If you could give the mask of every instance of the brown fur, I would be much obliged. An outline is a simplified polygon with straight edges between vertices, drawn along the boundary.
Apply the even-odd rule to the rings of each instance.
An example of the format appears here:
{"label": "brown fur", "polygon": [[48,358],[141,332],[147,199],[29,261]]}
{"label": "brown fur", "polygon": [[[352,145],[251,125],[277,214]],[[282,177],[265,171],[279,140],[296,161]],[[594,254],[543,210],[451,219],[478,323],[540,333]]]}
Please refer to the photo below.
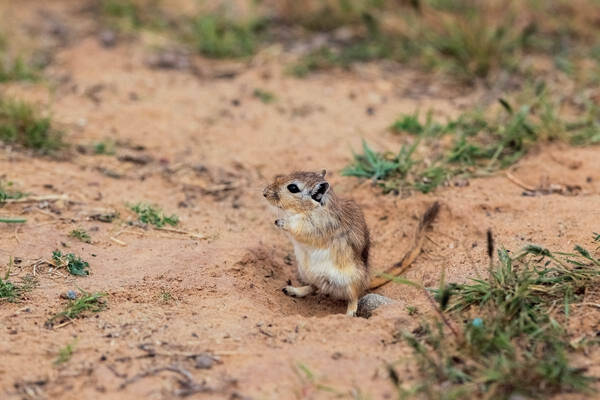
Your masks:
{"label": "brown fur", "polygon": [[[356,310],[356,302],[359,297],[368,287],[370,281],[368,263],[370,242],[368,229],[362,212],[357,204],[351,200],[339,199],[325,180],[325,171],[320,173],[310,172],[295,172],[285,176],[277,176],[272,184],[268,185],[263,192],[266,199],[272,204],[285,212],[286,218],[276,220],[276,225],[289,233],[295,246],[300,278],[320,291],[349,301],[348,313],[353,314]],[[324,183],[327,188],[321,201],[311,197]],[[283,292],[306,295],[307,290],[289,287]],[[288,191],[289,184],[296,184],[300,190],[299,194]]]}

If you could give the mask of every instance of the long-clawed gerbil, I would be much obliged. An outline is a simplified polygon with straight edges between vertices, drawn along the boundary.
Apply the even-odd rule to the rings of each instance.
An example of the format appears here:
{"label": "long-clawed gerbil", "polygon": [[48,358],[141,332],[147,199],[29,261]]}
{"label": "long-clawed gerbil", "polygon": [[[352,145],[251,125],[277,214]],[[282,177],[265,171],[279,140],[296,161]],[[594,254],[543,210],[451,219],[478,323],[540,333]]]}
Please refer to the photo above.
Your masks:
{"label": "long-clawed gerbil", "polygon": [[[263,196],[275,207],[282,216],[275,221],[275,225],[287,232],[293,244],[298,268],[299,279],[305,285],[296,287],[289,285],[283,288],[284,294],[294,297],[304,297],[317,292],[348,301],[346,315],[356,316],[359,297],[368,289],[378,287],[390,279],[380,277],[371,282],[369,270],[369,258],[370,240],[369,231],[363,214],[360,208],[353,200],[339,198],[325,179],[326,170],[319,172],[294,172],[288,175],[278,175],[271,184],[264,189]],[[426,213],[421,222],[413,249],[399,262],[385,272],[395,276],[403,271],[417,256],[422,246],[422,232],[434,219],[439,207],[436,202]]]}

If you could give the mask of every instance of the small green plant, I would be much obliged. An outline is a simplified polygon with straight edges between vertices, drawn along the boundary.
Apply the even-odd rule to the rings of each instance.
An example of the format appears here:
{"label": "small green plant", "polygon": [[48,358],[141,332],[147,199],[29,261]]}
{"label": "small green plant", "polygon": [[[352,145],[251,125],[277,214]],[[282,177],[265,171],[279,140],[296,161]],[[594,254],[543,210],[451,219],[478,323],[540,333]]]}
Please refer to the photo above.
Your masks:
{"label": "small green plant", "polygon": [[275,95],[273,93],[258,88],[253,91],[253,96],[258,99],[262,102],[266,104],[273,103],[276,99]]}
{"label": "small green plant", "polygon": [[59,349],[58,355],[55,361],[54,360],[54,364],[58,366],[67,362],[70,360],[73,354],[75,347],[76,343],[76,339],[71,343],[70,343]]}
{"label": "small green plant", "polygon": [[[504,248],[498,252],[499,263],[489,269],[489,279],[473,279],[471,283],[441,285],[434,293],[444,317],[431,324],[427,322],[416,332],[401,335],[413,349],[424,381],[410,391],[395,381],[400,393],[416,392],[428,398],[488,398],[507,399],[515,395],[542,397],[546,398],[565,391],[588,392],[593,378],[586,375],[586,369],[573,365],[569,357],[576,347],[572,337],[575,333],[580,340],[581,332],[569,332],[567,322],[574,306],[583,300],[586,289],[600,283],[600,260],[580,246],[576,246],[573,253],[554,253],[540,246],[529,245],[513,258]],[[489,253],[493,253],[493,244],[489,244]],[[592,336],[587,343],[595,341]]]}
{"label": "small green plant", "polygon": [[423,193],[428,193],[430,192],[447,180],[447,178],[450,174],[450,172],[442,166],[433,166],[424,170],[417,178],[414,183],[414,187],[418,190]]}
{"label": "small green plant", "polygon": [[164,214],[162,210],[158,207],[145,203],[136,203],[138,204],[130,205],[130,209],[135,212],[138,216],[139,221],[145,224],[153,225],[159,229],[167,224],[172,226],[176,226],[178,224],[179,220],[178,216],[174,214],[168,216]]}
{"label": "small green plant", "polygon": [[38,73],[32,68],[27,65],[21,57],[19,57],[12,61],[5,61],[3,64],[0,60],[0,82],[19,81],[34,81],[38,79]]}
{"label": "small green plant", "polygon": [[411,145],[403,145],[398,154],[378,153],[373,150],[363,141],[363,154],[355,154],[353,163],[342,170],[342,175],[369,178],[376,182],[387,192],[407,188],[414,188],[424,193],[428,193],[446,180],[450,174],[444,167],[436,165],[423,169],[422,164],[411,157],[419,144],[418,140]]}
{"label": "small green plant", "polygon": [[412,114],[405,114],[401,116],[392,124],[391,129],[393,132],[400,133],[405,132],[419,136],[436,136],[445,133],[450,132],[456,128],[457,121],[451,121],[446,124],[440,124],[433,120],[432,113],[428,111],[424,125],[419,120],[419,113],[416,112]]}
{"label": "small green plant", "polygon": [[46,321],[45,326],[49,329],[57,323],[60,323],[77,318],[83,318],[88,312],[95,313],[102,311],[106,307],[106,303],[102,298],[107,294],[101,293],[96,293],[92,294],[86,291],[80,290],[80,295],[78,299],[74,300],[69,300],[64,310],[56,314]]}
{"label": "small green plant", "polygon": [[115,153],[115,143],[112,141],[108,140],[104,140],[104,141],[97,142],[95,143],[91,146],[94,154],[97,155],[114,155]]}
{"label": "small green plant", "polygon": [[[12,185],[12,182],[4,182],[0,181],[0,207],[4,203],[9,199],[19,199],[27,196],[27,194],[17,191],[13,191],[9,189]],[[21,218],[5,218],[0,218],[0,223],[25,223],[27,219]]]}
{"label": "small green plant", "polygon": [[171,293],[166,290],[162,290],[160,293],[159,297],[161,302],[164,303],[169,303],[174,299]]}
{"label": "small green plant", "polygon": [[425,128],[419,121],[418,116],[418,111],[413,114],[407,114],[400,117],[391,127],[393,131],[398,132],[407,132],[413,134],[418,135],[422,134]]}
{"label": "small green plant", "polygon": [[101,0],[99,10],[101,18],[112,28],[122,32],[130,32],[142,29],[155,30],[160,30],[168,26],[168,21],[163,14],[159,6],[159,0],[153,0],[147,1],[142,4],[138,1],[130,0]]}
{"label": "small green plant", "polygon": [[21,283],[14,283],[9,281],[10,274],[10,270],[13,264],[12,258],[10,258],[8,271],[6,273],[3,279],[0,276],[0,301],[16,302],[20,300],[24,295],[26,293],[30,291],[37,285],[37,281],[33,276],[29,275],[25,276],[21,281]]}
{"label": "small green plant", "polygon": [[337,54],[328,47],[321,47],[321,48],[310,53],[302,57],[288,68],[289,72],[297,77],[302,78],[315,71],[327,69],[335,66],[338,62]]}
{"label": "small green plant", "polygon": [[8,145],[16,145],[25,148],[34,150],[42,154],[47,154],[52,153],[64,147],[63,136],[62,132],[54,128],[49,117],[43,117],[29,104],[21,101],[4,98],[0,98],[0,141]]}
{"label": "small green plant", "polygon": [[9,301],[13,301],[17,298],[19,293],[18,289],[19,288],[12,283],[8,281],[9,275],[7,272],[3,281],[0,277],[0,299],[5,299]]}
{"label": "small green plant", "polygon": [[52,258],[54,261],[57,268],[66,267],[66,268],[70,274],[80,276],[85,276],[89,275],[89,263],[76,256],[72,253],[64,254],[59,250],[55,250],[52,254]]}
{"label": "small green plant", "polygon": [[33,81],[38,79],[38,74],[36,70],[28,65],[27,64],[22,57],[11,57],[8,53],[6,45],[7,41],[1,33],[0,36],[0,82],[17,81]]}
{"label": "small green plant", "polygon": [[101,3],[102,13],[107,16],[122,21],[121,24],[127,26],[131,29],[140,27],[142,23],[139,14],[140,12],[135,3],[129,0],[106,0]]}
{"label": "small green plant", "polygon": [[372,150],[364,140],[363,142],[363,154],[354,154],[354,163],[343,169],[342,174],[346,176],[353,176],[372,179],[373,181],[382,180],[392,176],[397,176],[404,177],[415,163],[411,157],[417,146],[418,142],[410,146],[404,145],[401,149],[398,154],[386,154],[378,153]]}
{"label": "small green plant", "polygon": [[260,33],[263,27],[262,21],[254,20],[243,22],[229,20],[219,15],[202,15],[195,18],[191,24],[191,32],[189,40],[199,53],[208,57],[217,58],[231,58],[246,57],[251,55],[256,51],[259,41]]}
{"label": "small green plant", "polygon": [[8,199],[19,199],[27,196],[28,195],[24,193],[19,191],[15,191],[10,189],[13,185],[13,183],[9,181],[10,182],[6,182],[0,181],[0,204],[4,203]]}
{"label": "small green plant", "polygon": [[85,243],[91,243],[91,238],[87,231],[81,228],[80,228],[72,230],[69,234],[69,236],[80,240],[81,241]]}

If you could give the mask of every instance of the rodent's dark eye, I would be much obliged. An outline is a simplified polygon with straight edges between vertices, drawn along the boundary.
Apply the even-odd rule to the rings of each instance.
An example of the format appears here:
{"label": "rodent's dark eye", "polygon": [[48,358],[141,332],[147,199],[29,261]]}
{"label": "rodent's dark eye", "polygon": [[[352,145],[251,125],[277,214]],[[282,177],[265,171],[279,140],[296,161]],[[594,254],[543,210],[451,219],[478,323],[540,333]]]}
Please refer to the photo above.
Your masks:
{"label": "rodent's dark eye", "polygon": [[287,189],[292,193],[296,193],[300,192],[300,190],[296,184],[291,184],[287,186]]}

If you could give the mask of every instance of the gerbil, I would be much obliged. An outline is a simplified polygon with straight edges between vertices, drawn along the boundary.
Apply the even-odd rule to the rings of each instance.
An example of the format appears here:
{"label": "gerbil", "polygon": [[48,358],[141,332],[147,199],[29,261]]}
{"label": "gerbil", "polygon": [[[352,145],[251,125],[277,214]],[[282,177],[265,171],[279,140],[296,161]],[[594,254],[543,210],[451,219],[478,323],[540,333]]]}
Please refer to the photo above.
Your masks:
{"label": "gerbil", "polygon": [[318,291],[336,298],[347,300],[347,315],[356,316],[358,299],[369,286],[370,282],[368,262],[370,242],[368,229],[362,211],[354,201],[338,198],[325,178],[326,170],[319,173],[311,172],[295,172],[285,176],[277,176],[272,183],[264,189],[263,195],[271,204],[281,210],[283,217],[276,220],[275,224],[289,235],[294,247],[300,280],[306,285],[301,287],[287,286],[282,290],[286,295],[294,297],[304,297]]}

